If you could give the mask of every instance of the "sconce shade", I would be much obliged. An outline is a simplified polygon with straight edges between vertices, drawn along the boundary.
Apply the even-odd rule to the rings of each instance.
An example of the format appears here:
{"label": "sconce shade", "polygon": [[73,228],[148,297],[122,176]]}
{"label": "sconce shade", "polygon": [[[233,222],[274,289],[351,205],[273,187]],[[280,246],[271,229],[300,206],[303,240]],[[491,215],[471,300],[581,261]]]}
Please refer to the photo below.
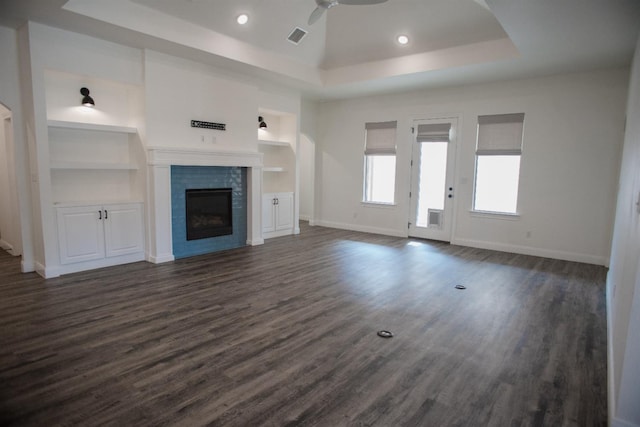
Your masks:
{"label": "sconce shade", "polygon": [[267,125],[265,121],[264,121],[262,116],[260,116],[258,117],[259,127],[261,129],[266,129],[267,127]]}
{"label": "sconce shade", "polygon": [[82,104],[83,105],[89,107],[94,107],[95,103],[92,97],[90,96],[89,95],[90,91],[88,88],[84,87],[80,89],[80,93],[83,95]]}

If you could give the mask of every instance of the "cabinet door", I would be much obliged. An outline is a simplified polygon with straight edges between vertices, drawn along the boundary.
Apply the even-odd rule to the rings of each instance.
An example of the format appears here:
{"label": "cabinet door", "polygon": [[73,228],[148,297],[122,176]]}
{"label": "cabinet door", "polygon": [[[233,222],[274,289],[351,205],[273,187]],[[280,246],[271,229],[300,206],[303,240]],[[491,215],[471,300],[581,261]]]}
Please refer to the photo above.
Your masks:
{"label": "cabinet door", "polygon": [[102,217],[102,206],[83,206],[81,207],[71,207],[57,208],[58,236],[60,252],[60,263],[63,264],[86,261],[104,258],[105,254],[103,222],[100,218]]}
{"label": "cabinet door", "polygon": [[262,228],[264,233],[271,232],[275,231],[274,202],[274,194],[267,194],[262,195]]}
{"label": "cabinet door", "polygon": [[137,253],[143,251],[143,236],[142,205],[138,203],[129,203],[125,204],[104,205],[104,227],[106,255],[108,257]]}
{"label": "cabinet door", "polygon": [[282,230],[291,229],[293,226],[293,218],[294,214],[293,209],[293,193],[277,193],[276,196],[277,200],[275,220],[276,218],[275,227],[276,230]]}

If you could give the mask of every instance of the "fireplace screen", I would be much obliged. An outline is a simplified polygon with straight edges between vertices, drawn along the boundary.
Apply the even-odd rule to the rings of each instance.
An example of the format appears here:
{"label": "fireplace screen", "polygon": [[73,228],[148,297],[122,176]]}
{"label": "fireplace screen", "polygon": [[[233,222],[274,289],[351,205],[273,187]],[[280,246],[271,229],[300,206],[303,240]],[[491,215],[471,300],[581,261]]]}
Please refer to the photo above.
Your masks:
{"label": "fireplace screen", "polygon": [[190,189],[186,190],[186,230],[187,240],[193,240],[232,234],[232,188],[223,188],[221,189]]}

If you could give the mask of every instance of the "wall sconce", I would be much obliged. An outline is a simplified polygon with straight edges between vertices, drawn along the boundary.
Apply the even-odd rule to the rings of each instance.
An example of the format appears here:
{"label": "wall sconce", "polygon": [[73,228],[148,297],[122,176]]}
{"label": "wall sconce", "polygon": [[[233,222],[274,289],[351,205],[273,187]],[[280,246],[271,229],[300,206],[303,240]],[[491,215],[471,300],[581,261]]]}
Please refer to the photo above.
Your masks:
{"label": "wall sconce", "polygon": [[90,95],[89,97],[90,91],[88,88],[84,87],[80,89],[80,93],[83,95],[82,104],[83,106],[90,107],[94,107],[95,103],[92,97]]}
{"label": "wall sconce", "polygon": [[262,116],[259,116],[258,119],[259,125],[259,129],[266,129],[267,127],[267,125]]}

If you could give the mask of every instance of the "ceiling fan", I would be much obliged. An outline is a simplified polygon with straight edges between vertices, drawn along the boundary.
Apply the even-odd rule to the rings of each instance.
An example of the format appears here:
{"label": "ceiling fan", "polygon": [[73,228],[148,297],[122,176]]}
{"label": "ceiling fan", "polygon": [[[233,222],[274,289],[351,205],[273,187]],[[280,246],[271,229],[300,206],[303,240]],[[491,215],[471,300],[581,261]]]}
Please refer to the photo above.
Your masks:
{"label": "ceiling fan", "polygon": [[370,5],[382,3],[388,0],[315,0],[317,5],[316,9],[312,12],[310,16],[308,21],[308,25],[312,25],[323,15],[326,10],[338,5]]}

